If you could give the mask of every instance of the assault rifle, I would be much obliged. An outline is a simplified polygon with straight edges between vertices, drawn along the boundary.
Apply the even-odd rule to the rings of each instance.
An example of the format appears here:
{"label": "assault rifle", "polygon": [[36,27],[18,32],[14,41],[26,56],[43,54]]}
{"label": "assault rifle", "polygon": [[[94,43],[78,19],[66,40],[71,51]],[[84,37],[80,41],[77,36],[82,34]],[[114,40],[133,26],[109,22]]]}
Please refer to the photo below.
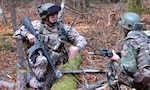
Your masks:
{"label": "assault rifle", "polygon": [[[113,90],[121,90],[120,87],[118,80],[117,79],[119,78],[115,78],[117,74],[119,71],[118,67],[114,65],[117,63],[114,61],[110,61],[107,66],[107,71],[109,72],[106,73],[107,79],[107,83],[109,83],[109,87]],[[98,55],[111,58],[113,55],[114,54],[110,51],[105,49],[101,49],[101,51],[100,49],[98,53],[95,49],[93,52],[88,52],[89,55]],[[119,52],[115,53],[118,54],[121,58],[121,53]]]}
{"label": "assault rifle", "polygon": [[36,37],[36,43],[34,43],[34,45],[29,48],[28,51],[29,54],[33,54],[35,51],[40,50],[44,53],[43,54],[47,59],[51,67],[54,72],[56,77],[58,78],[62,76],[62,74],[60,70],[57,70],[53,63],[52,59],[51,59],[49,54],[44,44],[40,42],[40,35],[36,33],[35,29],[34,28],[31,23],[30,19],[26,16],[27,17],[25,17],[21,20],[21,24],[23,24],[30,32],[32,34]]}
{"label": "assault rifle", "polygon": [[[106,57],[112,57],[113,55],[114,54],[110,51],[105,49],[101,49],[98,53],[95,49],[93,52],[88,52],[89,55],[98,55]],[[121,57],[121,53],[119,52],[115,53]]]}

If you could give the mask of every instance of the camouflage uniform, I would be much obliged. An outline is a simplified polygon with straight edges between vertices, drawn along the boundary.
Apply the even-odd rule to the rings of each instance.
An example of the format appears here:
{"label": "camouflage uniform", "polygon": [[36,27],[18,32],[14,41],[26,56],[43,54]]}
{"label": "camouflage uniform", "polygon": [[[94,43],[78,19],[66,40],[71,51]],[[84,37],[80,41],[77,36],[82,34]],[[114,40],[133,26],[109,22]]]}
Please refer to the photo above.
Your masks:
{"label": "camouflage uniform", "polygon": [[[108,63],[108,67],[109,71],[107,75],[109,82],[113,82],[109,84],[111,85],[113,90],[118,90],[118,86],[120,89],[120,84],[124,84],[130,87],[133,87],[137,89],[138,90],[150,90],[150,38],[147,33],[143,32],[143,24],[141,21],[141,17],[137,14],[133,12],[127,12],[122,15],[119,20],[118,23],[122,28],[126,37],[125,38],[122,45],[121,57],[121,61],[120,65],[112,62],[118,61],[119,57],[119,56],[114,53],[116,52],[113,52],[113,56],[111,61],[109,65]],[[117,83],[116,82],[114,82],[116,79]],[[113,83],[116,83],[116,84],[113,85]],[[117,88],[114,87],[117,86]]]}
{"label": "camouflage uniform", "polygon": [[[143,83],[139,82],[141,86],[140,87],[140,88],[136,86],[137,82],[136,79],[140,77],[137,77],[136,75],[139,71],[137,70],[143,70],[141,69],[146,68],[150,70],[150,40],[148,40],[148,36],[144,33],[141,31],[130,31],[127,35],[123,43],[121,54],[121,72],[125,73],[127,76],[133,78],[133,82],[135,82],[133,86],[134,87],[137,89],[142,90],[149,90],[150,88],[149,89],[141,88],[142,84],[144,85],[142,86],[148,85],[150,84],[149,79],[150,81],[150,78],[146,78],[149,80],[145,81],[147,83]],[[130,84],[130,81],[129,82]]]}
{"label": "camouflage uniform", "polygon": [[[32,23],[33,26],[37,33],[41,35],[41,42],[43,42],[46,46],[46,47],[49,51],[50,56],[53,61],[53,62],[55,65],[60,62],[62,62],[66,60],[68,60],[68,51],[66,47],[69,44],[65,43],[61,44],[59,44],[58,48],[56,48],[58,44],[59,43],[60,43],[59,38],[59,36],[61,33],[60,29],[59,31],[56,23],[53,27],[49,27],[45,24],[44,23],[43,25],[41,20],[34,20]],[[33,55],[30,57],[28,57],[30,65],[31,69],[32,67],[32,73],[33,71],[34,75],[31,79],[30,84],[31,86],[36,88],[41,87],[42,87],[46,78],[45,77],[46,73],[47,75],[47,68],[48,64],[47,60],[42,54],[39,50],[35,55]],[[65,30],[67,34],[67,38],[68,42],[80,48],[81,51],[85,46],[87,42],[86,42],[85,38],[81,35],[73,28],[65,24],[63,24]],[[30,32],[23,26],[22,26],[20,30],[16,31],[15,35],[17,38],[18,33],[16,32],[20,32],[21,36],[24,38],[26,38],[26,33]],[[29,44],[28,47],[30,46]]]}

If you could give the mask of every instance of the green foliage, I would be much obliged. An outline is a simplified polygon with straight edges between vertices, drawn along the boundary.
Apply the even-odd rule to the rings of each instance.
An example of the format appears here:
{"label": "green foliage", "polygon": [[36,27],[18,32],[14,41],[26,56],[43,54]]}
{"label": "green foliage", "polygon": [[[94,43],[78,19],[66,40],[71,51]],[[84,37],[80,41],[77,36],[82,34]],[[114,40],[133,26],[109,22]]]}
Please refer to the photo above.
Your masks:
{"label": "green foliage", "polygon": [[0,38],[0,51],[3,50],[10,50],[12,46],[11,42],[9,41],[5,41],[4,39]]}
{"label": "green foliage", "polygon": [[134,12],[139,14],[140,16],[142,13],[142,5],[140,0],[128,0],[127,3],[127,11],[130,12]]}
{"label": "green foliage", "polygon": [[95,7],[96,5],[100,5],[102,3],[100,1],[96,0],[87,0],[86,4],[86,8],[87,7],[91,8],[89,7]]}
{"label": "green foliage", "polygon": [[76,90],[77,84],[76,80],[74,76],[70,74],[65,74],[67,75],[62,76],[60,79],[56,80],[55,84],[52,86],[51,90]]}
{"label": "green foliage", "polygon": [[2,34],[2,36],[13,36],[14,33],[12,32],[9,32]]}

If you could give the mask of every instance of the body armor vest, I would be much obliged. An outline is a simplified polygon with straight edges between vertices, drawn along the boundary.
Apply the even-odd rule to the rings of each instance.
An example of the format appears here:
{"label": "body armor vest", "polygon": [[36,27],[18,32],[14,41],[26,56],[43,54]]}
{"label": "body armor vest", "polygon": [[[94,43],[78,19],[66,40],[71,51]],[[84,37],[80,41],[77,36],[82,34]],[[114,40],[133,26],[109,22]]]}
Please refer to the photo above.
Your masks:
{"label": "body armor vest", "polygon": [[137,53],[135,54],[137,54],[135,58],[136,58],[137,62],[138,68],[141,69],[145,67],[150,67],[150,39],[147,35],[140,31],[135,31],[134,33],[134,30],[131,36],[131,32],[127,38],[127,39],[131,39],[134,41],[131,41],[131,45],[134,47],[135,47]]}
{"label": "body armor vest", "polygon": [[[150,81],[150,39],[146,34],[141,31],[131,31],[133,32],[129,33],[127,38],[125,39],[129,40],[127,39],[131,40],[129,42],[135,49],[133,50],[137,50],[133,52],[135,52],[135,59],[137,63],[137,69],[133,76],[134,77],[134,81],[136,84],[134,85],[139,84],[141,85],[140,88],[147,87],[146,85],[150,86],[149,85]],[[142,90],[146,90],[144,89],[139,89]],[[135,87],[137,87],[136,85]]]}

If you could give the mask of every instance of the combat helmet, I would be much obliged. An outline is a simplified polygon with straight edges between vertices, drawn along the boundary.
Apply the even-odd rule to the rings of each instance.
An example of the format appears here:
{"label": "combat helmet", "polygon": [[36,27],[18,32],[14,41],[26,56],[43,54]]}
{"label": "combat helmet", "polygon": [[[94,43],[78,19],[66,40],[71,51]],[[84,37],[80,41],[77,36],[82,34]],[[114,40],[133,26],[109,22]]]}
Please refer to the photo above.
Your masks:
{"label": "combat helmet", "polygon": [[128,30],[133,30],[135,22],[136,23],[141,23],[141,19],[139,15],[135,13],[131,12],[129,12],[124,14],[123,14],[118,22],[119,24],[120,25],[124,28]]}
{"label": "combat helmet", "polygon": [[44,3],[46,4],[39,5],[37,8],[39,14],[42,20],[43,19],[47,17],[47,16],[52,14],[57,13],[61,10],[61,7],[55,4],[51,3]]}

